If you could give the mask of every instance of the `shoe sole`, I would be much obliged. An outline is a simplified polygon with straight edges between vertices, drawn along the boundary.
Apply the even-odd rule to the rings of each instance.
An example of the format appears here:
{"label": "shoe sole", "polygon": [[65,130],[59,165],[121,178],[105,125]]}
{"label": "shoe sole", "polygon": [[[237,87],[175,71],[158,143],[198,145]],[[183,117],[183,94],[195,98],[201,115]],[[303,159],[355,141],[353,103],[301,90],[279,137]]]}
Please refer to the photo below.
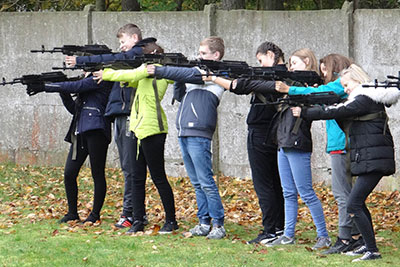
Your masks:
{"label": "shoe sole", "polygon": [[265,245],[271,243],[277,239],[279,238],[277,237],[273,237],[275,238],[270,238],[261,240],[259,243],[263,245]]}

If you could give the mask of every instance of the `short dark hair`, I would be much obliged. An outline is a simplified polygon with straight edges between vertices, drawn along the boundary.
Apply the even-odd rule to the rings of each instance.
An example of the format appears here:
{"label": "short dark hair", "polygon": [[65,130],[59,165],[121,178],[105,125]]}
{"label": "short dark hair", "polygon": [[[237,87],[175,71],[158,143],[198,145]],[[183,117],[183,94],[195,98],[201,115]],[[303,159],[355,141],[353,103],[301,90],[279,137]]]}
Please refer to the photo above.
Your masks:
{"label": "short dark hair", "polygon": [[224,55],[225,46],[224,45],[224,41],[222,38],[215,36],[211,36],[201,41],[200,45],[207,45],[212,53],[214,53],[218,51],[220,54],[220,58],[218,59],[222,59]]}
{"label": "short dark hair", "polygon": [[130,23],[123,26],[118,30],[117,34],[117,38],[119,38],[123,35],[122,34],[132,35],[135,34],[137,35],[139,40],[142,40],[142,36],[141,31],[137,25]]}
{"label": "short dark hair", "polygon": [[274,65],[278,65],[277,64],[279,61],[279,59],[283,59],[281,60],[284,61],[284,54],[282,50],[276,45],[273,43],[268,41],[263,43],[257,48],[256,54],[267,54],[268,50],[269,51],[273,52],[275,56]]}

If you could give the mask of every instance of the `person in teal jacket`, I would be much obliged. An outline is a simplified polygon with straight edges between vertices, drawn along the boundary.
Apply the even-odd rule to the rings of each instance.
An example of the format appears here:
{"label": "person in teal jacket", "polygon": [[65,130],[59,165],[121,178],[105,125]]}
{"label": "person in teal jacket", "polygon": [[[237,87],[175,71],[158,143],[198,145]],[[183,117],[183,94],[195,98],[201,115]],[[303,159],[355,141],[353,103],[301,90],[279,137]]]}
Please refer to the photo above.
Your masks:
{"label": "person in teal jacket", "polygon": [[[129,130],[134,133],[137,138],[136,149],[136,159],[134,168],[132,201],[133,205],[133,217],[134,221],[127,233],[135,233],[144,230],[145,223],[143,219],[145,214],[145,187],[148,167],[153,181],[160,195],[161,199],[166,215],[166,221],[164,225],[158,233],[162,234],[171,233],[179,228],[175,216],[175,206],[173,192],[166,176],[164,160],[164,150],[166,135],[168,131],[167,119],[160,103],[166,92],[168,85],[171,81],[164,79],[156,79],[149,76],[146,66],[144,65],[136,69],[124,70],[115,70],[107,68],[94,74],[98,80],[102,80],[118,82],[127,82],[130,87],[137,88],[131,109]],[[154,43],[149,43],[143,48],[144,52],[163,53],[163,49]]]}
{"label": "person in teal jacket", "polygon": [[[322,253],[327,254],[334,254],[353,250],[356,247],[363,244],[362,239],[353,239],[359,236],[359,232],[352,219],[347,212],[346,206],[352,187],[352,178],[349,166],[350,162],[346,150],[346,138],[344,133],[335,120],[326,120],[327,144],[326,151],[330,156],[331,160],[332,180],[332,191],[338,205],[339,221],[338,237],[336,243],[330,248]],[[283,83],[277,82],[276,89],[280,92],[284,92],[290,95],[307,94],[317,92],[324,92],[333,91],[343,99],[348,98],[337,74],[344,69],[350,66],[351,60],[339,54],[329,54],[320,60],[320,70],[326,84],[316,87],[289,87]]]}

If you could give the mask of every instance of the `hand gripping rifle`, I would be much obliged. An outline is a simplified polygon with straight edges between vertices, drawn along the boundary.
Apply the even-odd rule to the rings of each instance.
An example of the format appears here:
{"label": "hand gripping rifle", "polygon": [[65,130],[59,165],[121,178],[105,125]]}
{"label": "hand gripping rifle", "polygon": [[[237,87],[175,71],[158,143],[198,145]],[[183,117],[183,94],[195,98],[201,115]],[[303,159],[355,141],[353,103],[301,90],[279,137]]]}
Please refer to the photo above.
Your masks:
{"label": "hand gripping rifle", "polygon": [[[6,82],[5,78],[3,78],[1,83],[0,84],[4,86],[8,84],[15,84],[20,83],[28,86],[27,92],[30,96],[42,91],[43,91],[45,83],[49,83],[69,81],[75,81],[81,79],[81,77],[73,77],[69,78],[62,72],[58,71],[56,72],[48,72],[40,74],[27,75],[23,75],[23,76],[19,78],[15,78],[11,81],[10,82]],[[35,88],[35,90],[31,90],[28,88]]]}
{"label": "hand gripping rifle", "polygon": [[86,45],[82,46],[74,45],[65,45],[61,47],[55,47],[51,50],[46,50],[44,46],[45,45],[42,45],[41,50],[32,50],[29,52],[36,53],[62,53],[62,54],[70,56],[75,55],[79,56],[86,55],[93,55],[108,54],[112,53],[112,50],[105,45],[101,45],[96,44],[92,45]]}
{"label": "hand gripping rifle", "polygon": [[[400,70],[399,73],[398,77],[390,75],[387,76],[388,79],[390,79],[383,82],[378,82],[378,81],[376,78],[373,84],[364,84],[361,86],[366,87],[373,87],[375,88],[382,87],[386,88],[391,87],[397,87],[400,91]],[[390,81],[390,80],[394,80],[395,81]]]}

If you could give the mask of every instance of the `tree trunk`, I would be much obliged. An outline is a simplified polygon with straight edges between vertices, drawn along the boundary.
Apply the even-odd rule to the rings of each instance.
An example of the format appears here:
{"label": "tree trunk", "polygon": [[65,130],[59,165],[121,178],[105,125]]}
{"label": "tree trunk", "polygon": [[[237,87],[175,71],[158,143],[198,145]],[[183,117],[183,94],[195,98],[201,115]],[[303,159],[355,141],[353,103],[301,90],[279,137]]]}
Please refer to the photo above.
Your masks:
{"label": "tree trunk", "polygon": [[121,1],[122,11],[140,11],[141,9],[139,2],[136,0],[123,0]]}
{"label": "tree trunk", "polygon": [[177,4],[176,11],[182,11],[182,8],[183,0],[175,0],[176,4]]}
{"label": "tree trunk", "polygon": [[245,0],[222,0],[222,9],[227,10],[241,9],[245,9]]}
{"label": "tree trunk", "polygon": [[262,4],[261,5],[261,9],[266,10],[283,10],[284,8],[283,4],[283,0],[261,0]]}
{"label": "tree trunk", "polygon": [[96,5],[95,10],[98,11],[106,11],[106,5],[105,0],[96,0]]}

